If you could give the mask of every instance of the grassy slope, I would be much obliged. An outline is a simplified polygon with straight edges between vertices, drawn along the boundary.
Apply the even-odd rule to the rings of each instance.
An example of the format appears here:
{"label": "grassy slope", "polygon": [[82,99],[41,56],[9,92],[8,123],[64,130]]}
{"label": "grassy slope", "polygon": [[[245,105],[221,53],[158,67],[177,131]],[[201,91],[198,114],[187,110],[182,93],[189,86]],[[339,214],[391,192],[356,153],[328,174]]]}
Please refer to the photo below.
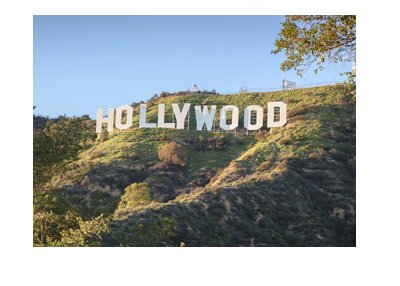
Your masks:
{"label": "grassy slope", "polygon": [[[229,135],[233,143],[224,151],[198,151],[191,140],[200,134],[210,137],[214,133],[189,130],[140,129],[134,128],[115,134],[107,141],[81,153],[79,159],[71,165],[71,171],[54,178],[51,187],[57,190],[70,207],[89,217],[103,213],[113,217],[113,228],[117,234],[107,244],[133,245],[120,236],[133,230],[132,225],[169,218],[174,222],[174,234],[163,239],[156,245],[178,245],[182,242],[189,246],[247,245],[264,246],[316,246],[335,245],[346,246],[355,245],[355,100],[344,87],[332,86],[281,92],[224,96],[202,96],[168,97],[159,99],[148,110],[148,120],[156,121],[158,103],[174,103],[190,102],[194,104],[221,106],[231,104],[238,106],[241,112],[240,125],[243,121],[243,109],[250,104],[258,104],[265,107],[269,101],[282,101],[288,104],[288,122],[284,127],[271,130],[263,136],[246,136],[241,132]],[[134,209],[115,211],[124,188],[132,183],[146,181],[154,191],[153,202],[148,205]],[[183,143],[190,161],[184,168],[159,165],[156,147],[174,140]],[[190,126],[195,127],[194,112],[192,107]],[[134,126],[137,126],[138,115],[134,115]]]}

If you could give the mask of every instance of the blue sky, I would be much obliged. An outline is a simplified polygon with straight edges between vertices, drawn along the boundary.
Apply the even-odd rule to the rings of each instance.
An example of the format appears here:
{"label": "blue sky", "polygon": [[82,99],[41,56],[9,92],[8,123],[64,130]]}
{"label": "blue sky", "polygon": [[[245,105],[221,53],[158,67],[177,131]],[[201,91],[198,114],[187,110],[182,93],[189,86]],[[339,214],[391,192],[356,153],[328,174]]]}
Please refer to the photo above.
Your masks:
{"label": "blue sky", "polygon": [[[144,100],[161,91],[175,91],[193,89],[193,84],[198,84],[200,89],[215,89],[219,92],[236,92],[244,83],[249,88],[270,88],[280,86],[284,75],[280,68],[280,64],[284,59],[284,54],[274,55],[269,52],[274,49],[274,42],[280,30],[280,23],[284,21],[284,16],[34,16],[34,103],[37,107],[35,113],[49,116],[89,114],[93,118],[98,107],[107,108]],[[329,65],[326,70],[316,75],[311,71],[302,79],[296,76],[294,72],[287,72],[284,78],[296,81],[299,85],[320,82],[342,81],[344,77],[340,76],[340,72],[348,70],[348,66],[338,65]]]}

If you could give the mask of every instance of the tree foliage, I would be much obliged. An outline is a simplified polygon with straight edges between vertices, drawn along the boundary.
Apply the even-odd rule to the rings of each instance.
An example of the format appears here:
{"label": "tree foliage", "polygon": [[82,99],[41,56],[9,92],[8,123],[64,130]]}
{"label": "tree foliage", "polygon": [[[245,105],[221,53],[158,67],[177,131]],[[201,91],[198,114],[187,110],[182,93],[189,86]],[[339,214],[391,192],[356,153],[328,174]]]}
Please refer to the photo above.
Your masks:
{"label": "tree foliage", "polygon": [[56,246],[81,246],[79,247],[88,246],[100,246],[104,234],[109,233],[109,228],[107,219],[104,218],[102,214],[100,216],[88,221],[84,221],[82,218],[78,217],[77,221],[80,227],[76,229],[68,229],[61,232],[61,239],[56,244]]}
{"label": "tree foliage", "polygon": [[68,211],[64,216],[51,212],[35,212],[33,219],[33,242],[34,246],[100,246],[104,234],[109,233],[108,220],[101,215],[100,216],[90,220],[84,220],[74,212]]}
{"label": "tree foliage", "polygon": [[33,165],[34,187],[41,186],[47,182],[55,172],[60,171],[60,168],[64,167],[67,161],[75,158],[80,150],[86,147],[89,142],[93,140],[94,136],[93,128],[87,124],[87,120],[74,117],[70,118],[62,116],[53,122],[49,121],[44,129],[35,130],[33,134]]}
{"label": "tree foliage", "polygon": [[[275,42],[276,49],[271,52],[275,54],[285,52],[286,60],[280,65],[283,71],[294,69],[299,76],[303,76],[306,71],[311,67],[315,67],[315,72],[322,70],[327,62],[350,62],[355,61],[356,45],[356,15],[332,15],[328,16],[318,15],[308,15],[304,16],[286,16],[286,20],[282,24],[282,28],[278,38]],[[347,74],[351,74],[350,70]]]}
{"label": "tree foliage", "polygon": [[53,244],[59,236],[60,228],[60,217],[56,214],[52,212],[35,212],[33,218],[33,244],[36,246],[44,246]]}

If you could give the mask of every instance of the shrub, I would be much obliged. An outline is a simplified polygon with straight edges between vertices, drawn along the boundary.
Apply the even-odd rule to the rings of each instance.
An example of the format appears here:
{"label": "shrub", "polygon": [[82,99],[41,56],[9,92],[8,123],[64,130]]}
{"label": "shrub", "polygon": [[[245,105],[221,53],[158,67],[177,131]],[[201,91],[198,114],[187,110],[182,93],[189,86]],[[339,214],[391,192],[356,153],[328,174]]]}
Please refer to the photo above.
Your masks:
{"label": "shrub", "polygon": [[213,144],[213,149],[216,150],[220,151],[221,150],[226,150],[230,142],[227,136],[223,133],[217,133],[214,138],[215,142],[214,146]]}
{"label": "shrub", "polygon": [[124,193],[118,206],[119,211],[120,210],[134,208],[139,206],[143,206],[149,204],[151,201],[151,190],[147,183],[134,183],[125,188]]}
{"label": "shrub", "polygon": [[260,140],[266,139],[265,138],[267,134],[266,132],[262,131],[261,132],[257,132],[254,134],[254,138],[259,141]]}
{"label": "shrub", "polygon": [[102,151],[95,149],[93,149],[90,153],[89,158],[91,159],[95,159],[100,157],[104,155]]}
{"label": "shrub", "polygon": [[111,185],[115,183],[115,178],[113,176],[109,175],[108,175],[104,177],[103,178],[103,182],[107,184],[107,185]]}
{"label": "shrub", "polygon": [[131,151],[133,152],[130,152],[128,156],[129,156],[129,158],[133,160],[137,160],[138,159],[138,155],[135,151]]}
{"label": "shrub", "polygon": [[231,143],[228,137],[223,133],[216,133],[214,137],[205,137],[204,135],[200,135],[196,140],[196,149],[199,150],[207,150],[222,151],[227,149],[227,148],[230,144]]}
{"label": "shrub", "polygon": [[153,217],[143,220],[139,220],[134,218],[115,226],[114,227],[113,235],[120,246],[133,246],[142,247],[158,246],[177,245],[172,242],[177,235],[176,230],[176,223],[174,219],[169,217],[161,217],[159,218]]}
{"label": "shrub", "polygon": [[173,164],[176,165],[183,166],[186,164],[186,160],[182,145],[175,142],[171,142],[160,147],[158,153],[159,159],[167,163]]}
{"label": "shrub", "polygon": [[99,137],[99,142],[102,143],[106,141],[107,139],[108,141],[108,135],[109,135],[107,130],[106,129],[102,129],[102,130]]}

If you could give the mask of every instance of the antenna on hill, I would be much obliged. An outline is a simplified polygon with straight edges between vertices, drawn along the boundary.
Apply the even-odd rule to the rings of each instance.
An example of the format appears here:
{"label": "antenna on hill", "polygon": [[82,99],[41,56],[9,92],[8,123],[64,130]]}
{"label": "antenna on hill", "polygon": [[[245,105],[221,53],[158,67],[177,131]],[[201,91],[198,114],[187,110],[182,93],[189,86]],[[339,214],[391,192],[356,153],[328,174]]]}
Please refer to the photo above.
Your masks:
{"label": "antenna on hill", "polygon": [[291,90],[296,89],[296,83],[293,81],[283,80],[282,83],[282,90]]}
{"label": "antenna on hill", "polygon": [[241,88],[240,86],[239,92],[240,94],[247,93],[248,89],[246,84],[245,82]]}
{"label": "antenna on hill", "polygon": [[283,90],[289,90],[296,89],[296,83],[293,81],[286,80],[285,73],[286,72],[283,72],[282,89]]}

